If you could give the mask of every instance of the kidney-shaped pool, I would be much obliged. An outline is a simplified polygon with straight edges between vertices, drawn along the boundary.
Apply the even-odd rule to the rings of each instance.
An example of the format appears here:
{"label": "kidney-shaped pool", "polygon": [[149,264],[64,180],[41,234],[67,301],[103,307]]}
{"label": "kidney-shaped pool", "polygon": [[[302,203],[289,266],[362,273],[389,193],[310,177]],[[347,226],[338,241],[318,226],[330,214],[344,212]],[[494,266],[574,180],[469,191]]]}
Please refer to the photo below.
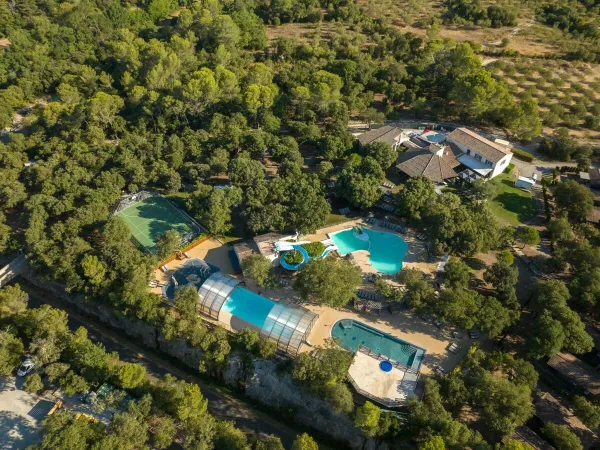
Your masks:
{"label": "kidney-shaped pool", "polygon": [[334,242],[338,248],[339,253],[343,256],[358,250],[366,250],[370,252],[369,262],[377,271],[392,275],[397,273],[402,267],[402,263],[408,249],[406,242],[400,236],[390,233],[377,231],[367,228],[362,228],[362,232],[366,235],[366,238],[361,238],[359,233],[354,229],[351,228],[330,234],[330,237]]}

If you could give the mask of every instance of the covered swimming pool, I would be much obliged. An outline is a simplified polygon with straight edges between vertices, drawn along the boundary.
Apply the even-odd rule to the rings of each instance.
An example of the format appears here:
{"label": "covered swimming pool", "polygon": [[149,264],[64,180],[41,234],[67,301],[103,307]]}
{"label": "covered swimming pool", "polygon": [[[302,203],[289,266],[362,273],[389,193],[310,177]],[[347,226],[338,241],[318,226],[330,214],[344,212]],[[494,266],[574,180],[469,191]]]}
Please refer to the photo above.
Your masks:
{"label": "covered swimming pool", "polygon": [[291,354],[296,354],[310,333],[317,319],[318,315],[300,306],[283,302],[277,302],[253,292],[239,285],[244,283],[240,280],[221,273],[214,273],[204,282],[198,291],[199,300],[198,307],[199,311],[208,316],[219,321],[233,331],[238,331],[244,328],[249,328],[259,332],[260,336],[275,341],[279,348]]}
{"label": "covered swimming pool", "polygon": [[236,287],[232,292],[222,307],[223,310],[241,319],[254,325],[261,329],[264,323],[275,303],[269,299],[254,293],[241,287]]}
{"label": "covered swimming pool", "polygon": [[411,344],[356,320],[348,319],[342,319],[334,324],[331,334],[338,345],[351,351],[356,352],[360,346],[376,354],[379,354],[414,370],[418,370],[425,354],[425,350]]}
{"label": "covered swimming pool", "polygon": [[342,256],[360,250],[365,250],[370,252],[369,262],[376,270],[383,273],[392,275],[397,273],[402,267],[403,260],[408,250],[407,244],[400,236],[390,233],[377,231],[367,228],[362,228],[362,233],[352,228],[330,234],[330,238],[335,242],[339,252]]}

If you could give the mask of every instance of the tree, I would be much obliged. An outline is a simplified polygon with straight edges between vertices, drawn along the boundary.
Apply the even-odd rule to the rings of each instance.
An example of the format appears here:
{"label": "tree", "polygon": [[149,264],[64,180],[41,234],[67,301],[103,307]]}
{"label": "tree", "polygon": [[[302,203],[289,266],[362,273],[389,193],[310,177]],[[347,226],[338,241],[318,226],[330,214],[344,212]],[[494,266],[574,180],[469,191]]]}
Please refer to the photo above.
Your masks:
{"label": "tree", "polygon": [[31,394],[38,392],[44,388],[40,375],[37,373],[33,373],[28,375],[23,385],[23,390]]}
{"label": "tree", "polygon": [[21,358],[23,354],[24,348],[21,340],[9,333],[4,331],[0,331],[0,375],[10,375],[14,369],[18,367],[21,362]]}
{"label": "tree", "polygon": [[460,260],[455,258],[451,258],[447,263],[444,269],[444,282],[448,287],[453,288],[466,288],[468,284],[471,275],[470,268],[464,262]]}
{"label": "tree", "polygon": [[331,172],[334,168],[333,164],[331,162],[327,161],[322,161],[318,164],[317,169],[317,173],[320,178],[323,179],[327,178]]}
{"label": "tree", "polygon": [[84,378],[76,374],[73,370],[69,370],[59,381],[63,391],[67,395],[74,395],[85,391],[89,389],[89,386]]}
{"label": "tree", "polygon": [[272,435],[258,441],[255,446],[255,450],[286,450],[278,437]]}
{"label": "tree", "polygon": [[176,3],[172,0],[150,0],[148,7],[148,13],[154,22],[155,21],[166,18],[176,7]]}
{"label": "tree", "polygon": [[102,92],[97,92],[92,98],[89,103],[89,117],[93,120],[104,126],[109,125],[112,127],[113,123],[118,112],[123,108],[124,104],[123,99],[116,95],[113,95]]}
{"label": "tree", "polygon": [[172,229],[166,231],[158,237],[157,242],[157,254],[160,259],[166,258],[172,254],[178,249],[181,244],[182,240],[181,236],[178,231]]}
{"label": "tree", "polygon": [[565,211],[570,220],[576,222],[585,222],[593,210],[594,200],[594,195],[588,188],[572,180],[567,180],[566,182],[557,184],[554,190],[554,198],[557,206],[560,210]]}
{"label": "tree", "polygon": [[540,244],[540,237],[539,233],[535,228],[526,226],[518,229],[515,236],[515,239],[523,244],[523,248],[526,245],[534,246]]}
{"label": "tree", "polygon": [[572,400],[573,409],[578,418],[580,418],[583,423],[591,429],[594,429],[600,426],[600,406],[598,406],[589,401],[585,397],[579,396],[575,396]]}
{"label": "tree", "polygon": [[528,342],[528,352],[531,357],[538,359],[545,357],[549,357],[559,352],[563,347],[565,339],[565,335],[560,322],[552,318],[552,314],[548,311],[544,311],[541,315],[537,317],[534,323],[532,334]]}
{"label": "tree", "polygon": [[123,363],[118,367],[116,374],[116,384],[124,389],[133,389],[139,385],[144,379],[146,374],[146,368],[140,364],[130,363]]}
{"label": "tree", "polygon": [[334,307],[341,307],[346,305],[354,296],[355,291],[362,282],[362,277],[360,269],[348,261],[342,259],[326,258],[324,259],[312,259],[304,266],[300,269],[295,284],[295,288],[300,294],[303,299],[315,301],[320,304],[325,304]]}
{"label": "tree", "polygon": [[22,313],[26,310],[29,297],[28,294],[21,290],[19,285],[15,284],[14,286],[8,285],[0,289],[0,320],[11,318],[14,316]]}
{"label": "tree", "polygon": [[446,448],[445,443],[442,437],[440,436],[433,436],[432,438],[425,442],[419,445],[419,450],[445,450]]}
{"label": "tree", "polygon": [[432,182],[427,178],[423,176],[418,176],[410,179],[399,193],[394,195],[394,200],[400,212],[400,214],[412,220],[419,221],[421,218],[421,213],[427,205],[434,202],[437,196]]}
{"label": "tree", "polygon": [[264,287],[270,287],[276,284],[276,276],[272,262],[264,256],[260,254],[252,254],[242,260],[242,268],[245,276],[256,281],[259,286]]}
{"label": "tree", "polygon": [[87,448],[102,437],[104,425],[99,424],[86,420],[75,420],[73,413],[66,411],[58,411],[45,419],[42,423],[43,429],[43,437],[41,443],[34,447],[39,450],[51,450],[59,448],[73,450]]}
{"label": "tree", "polygon": [[378,430],[379,421],[381,413],[381,409],[367,400],[364,405],[360,406],[356,410],[354,421],[355,425],[363,431],[368,436],[372,437],[376,435]]}
{"label": "tree", "polygon": [[225,421],[219,421],[217,424],[214,442],[215,448],[226,450],[249,450],[249,447],[246,436],[243,431],[235,427],[233,422]]}
{"label": "tree", "polygon": [[258,161],[252,160],[248,152],[241,152],[233,159],[229,163],[228,175],[232,183],[237,186],[244,187],[254,185],[264,178],[264,166]]}
{"label": "tree", "polygon": [[291,450],[318,450],[318,445],[307,433],[303,433],[296,438],[292,445]]}
{"label": "tree", "polygon": [[219,235],[225,233],[231,229],[231,212],[232,208],[240,204],[242,200],[242,193],[241,189],[237,187],[233,187],[221,189],[211,187],[207,185],[198,184],[194,193],[188,198],[187,205],[199,221],[208,228],[211,233]]}
{"label": "tree", "polygon": [[89,283],[94,286],[98,286],[105,281],[106,277],[106,267],[104,263],[100,261],[98,257],[94,255],[88,255],[84,257],[81,263],[81,268],[82,266],[84,276],[88,279]]}
{"label": "tree", "polygon": [[44,372],[49,381],[52,383],[64,376],[70,368],[69,364],[59,362],[50,364],[44,368]]}
{"label": "tree", "polygon": [[578,437],[571,431],[567,425],[560,425],[548,422],[541,427],[542,435],[548,439],[556,448],[563,450],[582,450],[583,447]]}
{"label": "tree", "polygon": [[513,265],[514,263],[514,257],[512,253],[508,250],[502,250],[496,254],[496,258],[498,262],[505,264],[509,266]]}
{"label": "tree", "polygon": [[496,186],[492,183],[479,179],[469,184],[467,190],[467,194],[472,200],[479,201],[484,201],[493,198],[496,192]]}
{"label": "tree", "polygon": [[514,291],[514,287],[518,280],[519,271],[518,271],[517,267],[501,262],[496,262],[489,267],[484,273],[484,280],[487,282],[492,284],[496,290],[501,300],[503,300],[509,296],[511,291]]}
{"label": "tree", "polygon": [[335,413],[341,413],[339,412],[349,413],[353,411],[354,407],[354,402],[352,394],[346,384],[340,383],[326,385],[324,389],[324,396],[325,400],[329,401],[332,406]]}
{"label": "tree", "polygon": [[483,417],[490,429],[505,435],[511,435],[516,428],[524,424],[528,419],[532,417],[535,411],[531,398],[531,391],[529,387],[521,384],[515,384],[504,378],[496,378],[486,375],[479,384],[479,388],[475,394],[474,403],[482,409]]}
{"label": "tree", "polygon": [[163,416],[154,424],[152,432],[152,443],[155,448],[160,449],[164,449],[170,447],[172,443],[177,431],[177,427],[172,417],[167,416]]}
{"label": "tree", "polygon": [[364,154],[373,158],[378,162],[383,170],[388,169],[391,165],[395,163],[398,157],[397,153],[388,143],[384,142],[373,142],[369,144],[364,146],[363,149]]}
{"label": "tree", "polygon": [[510,439],[507,439],[500,448],[500,450],[535,450],[532,446],[528,444],[523,442]]}
{"label": "tree", "polygon": [[570,224],[566,217],[560,217],[558,218],[553,218],[549,223],[547,227],[548,232],[552,241],[555,242],[568,241],[574,239],[574,234],[573,229]]}
{"label": "tree", "polygon": [[274,357],[277,350],[277,344],[273,340],[269,339],[261,338],[258,344],[258,355],[263,359],[271,359]]}

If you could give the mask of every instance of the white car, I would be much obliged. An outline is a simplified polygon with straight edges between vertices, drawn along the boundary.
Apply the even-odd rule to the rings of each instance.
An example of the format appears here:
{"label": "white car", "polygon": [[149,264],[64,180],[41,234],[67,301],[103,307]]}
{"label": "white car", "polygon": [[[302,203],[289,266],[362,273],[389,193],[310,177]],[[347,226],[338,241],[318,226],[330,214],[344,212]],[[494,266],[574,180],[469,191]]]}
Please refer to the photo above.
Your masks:
{"label": "white car", "polygon": [[34,361],[30,358],[28,358],[23,361],[17,372],[17,375],[22,377],[28,374],[35,368],[35,364]]}

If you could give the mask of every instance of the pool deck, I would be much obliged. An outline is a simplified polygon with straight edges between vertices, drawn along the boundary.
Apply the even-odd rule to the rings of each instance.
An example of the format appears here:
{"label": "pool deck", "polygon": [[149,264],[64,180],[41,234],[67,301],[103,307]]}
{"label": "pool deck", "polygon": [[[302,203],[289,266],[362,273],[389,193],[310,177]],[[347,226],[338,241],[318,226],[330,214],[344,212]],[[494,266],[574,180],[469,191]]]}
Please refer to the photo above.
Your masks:
{"label": "pool deck", "polygon": [[[438,329],[433,323],[424,321],[408,310],[404,310],[398,315],[387,314],[380,316],[373,316],[345,309],[337,310],[330,307],[307,304],[303,304],[308,309],[320,316],[309,337],[310,344],[314,346],[324,345],[326,340],[331,338],[331,331],[334,324],[340,319],[353,319],[364,323],[396,337],[406,342],[425,349],[426,354],[421,366],[421,373],[426,374],[432,373],[433,369],[438,365],[449,371],[453,369],[466,353],[470,345],[475,342],[467,337],[467,333],[463,330],[459,331],[463,337],[457,342],[461,349],[455,354],[446,350],[452,341],[451,335],[452,327],[447,327],[443,330]],[[305,346],[302,350],[309,350],[310,346]]]}
{"label": "pool deck", "polygon": [[374,400],[381,399],[384,403],[390,401],[394,401],[401,405],[405,403],[415,392],[409,388],[413,387],[407,377],[407,383],[402,383],[407,374],[403,371],[395,367],[389,372],[384,372],[379,368],[380,361],[359,351],[357,352],[349,369],[348,373],[354,385],[359,391],[364,391],[368,396],[372,396]]}
{"label": "pool deck", "polygon": [[[428,255],[423,242],[416,239],[415,231],[409,228],[406,234],[401,234],[380,226],[366,223],[363,219],[355,219],[332,226],[319,229],[315,234],[300,236],[300,240],[319,241],[329,239],[329,234],[345,230],[357,225],[377,231],[398,235],[405,241],[408,246],[408,250],[403,261],[403,268],[417,268],[427,274],[432,274],[436,272],[437,268],[437,263],[428,263]],[[370,253],[366,250],[359,250],[352,253],[357,264],[365,274],[378,273],[369,262]]]}
{"label": "pool deck", "polygon": [[[223,274],[233,274],[233,269],[229,255],[229,247],[212,238],[200,243],[191,249],[186,251],[191,259],[198,258],[219,268]],[[167,264],[168,272],[164,273],[159,267],[154,270],[154,278],[158,281],[159,287],[151,288],[150,291],[159,295],[163,294],[160,285],[167,283],[170,279],[172,273],[185,263],[188,259],[179,260],[175,259]]]}

